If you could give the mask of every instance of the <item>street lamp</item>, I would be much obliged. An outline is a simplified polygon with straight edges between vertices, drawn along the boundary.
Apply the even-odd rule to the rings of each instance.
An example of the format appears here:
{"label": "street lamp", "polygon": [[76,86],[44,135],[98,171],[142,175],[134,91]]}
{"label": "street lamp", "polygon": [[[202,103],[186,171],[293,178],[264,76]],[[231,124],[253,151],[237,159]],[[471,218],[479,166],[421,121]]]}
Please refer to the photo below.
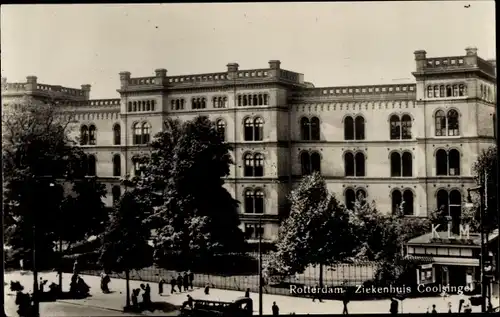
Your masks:
{"label": "street lamp", "polygon": [[480,196],[479,208],[480,234],[480,264],[481,296],[481,308],[482,312],[486,312],[486,300],[487,302],[486,293],[486,277],[484,268],[485,266],[485,247],[484,230],[484,226],[483,222],[485,201],[484,189],[485,189],[483,184],[476,187],[467,189],[468,194],[466,207],[473,207],[472,200],[470,193],[472,191],[477,191]]}
{"label": "street lamp", "polygon": [[[62,267],[63,257],[62,236],[62,226],[63,225],[59,224],[58,241],[59,260],[58,271],[58,275],[59,291],[62,295],[62,285],[63,287],[62,278]],[[59,206],[58,209],[59,214],[62,218],[62,214],[61,206]],[[53,188],[55,188],[55,184],[50,182],[49,186]],[[62,223],[62,219],[61,219],[60,218],[60,223]]]}

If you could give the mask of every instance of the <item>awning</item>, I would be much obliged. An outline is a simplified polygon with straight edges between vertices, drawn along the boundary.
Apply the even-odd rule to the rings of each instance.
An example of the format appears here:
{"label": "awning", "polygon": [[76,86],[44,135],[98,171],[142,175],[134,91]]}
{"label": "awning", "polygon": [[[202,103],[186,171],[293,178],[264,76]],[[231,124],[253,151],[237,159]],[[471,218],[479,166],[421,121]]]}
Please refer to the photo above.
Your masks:
{"label": "awning", "polygon": [[469,258],[447,257],[431,257],[411,255],[406,255],[405,259],[421,263],[431,263],[439,265],[460,266],[479,266],[479,259]]}
{"label": "awning", "polygon": [[412,255],[407,255],[406,257],[405,255],[405,260],[408,260],[423,263],[434,263],[435,261],[433,257],[420,256]]}

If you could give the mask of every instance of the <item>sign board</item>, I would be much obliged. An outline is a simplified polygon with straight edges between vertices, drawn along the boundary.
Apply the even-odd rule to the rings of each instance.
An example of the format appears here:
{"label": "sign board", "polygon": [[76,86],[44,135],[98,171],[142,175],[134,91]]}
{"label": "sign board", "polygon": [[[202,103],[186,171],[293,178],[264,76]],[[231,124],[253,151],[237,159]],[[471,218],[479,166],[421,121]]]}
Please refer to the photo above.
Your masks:
{"label": "sign board", "polygon": [[[439,232],[436,230],[441,226],[440,224],[436,225],[433,224],[431,228],[432,238],[439,239],[445,238],[449,239],[453,239],[452,232],[452,225],[448,224],[447,232],[447,236],[446,237],[440,236]],[[470,238],[470,227],[467,223],[467,225],[462,225],[462,223],[459,227],[459,239],[465,239],[469,240]]]}
{"label": "sign board", "polygon": [[432,268],[432,264],[424,264],[420,266],[422,267],[420,268],[424,269],[428,269]]}

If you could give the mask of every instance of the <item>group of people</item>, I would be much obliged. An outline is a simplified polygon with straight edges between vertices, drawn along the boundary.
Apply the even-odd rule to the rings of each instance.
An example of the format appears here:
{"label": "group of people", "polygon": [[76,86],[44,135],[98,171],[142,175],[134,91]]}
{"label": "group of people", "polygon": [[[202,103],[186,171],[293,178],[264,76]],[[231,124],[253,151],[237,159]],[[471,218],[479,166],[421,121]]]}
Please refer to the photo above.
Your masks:
{"label": "group of people", "polygon": [[[150,285],[148,284],[140,284],[140,288],[134,289],[132,290],[131,299],[132,308],[136,309],[140,309],[141,308],[146,309],[150,308],[152,304],[151,297],[151,292]],[[142,302],[139,302],[139,296],[142,291]]]}
{"label": "group of people", "polygon": [[[176,293],[176,287],[179,293],[183,291],[193,290],[194,288],[193,284],[194,278],[194,273],[190,271],[182,273],[184,274],[179,273],[177,277],[173,276],[170,280],[171,289],[170,290],[170,294]],[[164,285],[168,283],[165,279],[161,278],[158,285],[159,287],[158,291],[159,295],[163,295],[164,289]]]}

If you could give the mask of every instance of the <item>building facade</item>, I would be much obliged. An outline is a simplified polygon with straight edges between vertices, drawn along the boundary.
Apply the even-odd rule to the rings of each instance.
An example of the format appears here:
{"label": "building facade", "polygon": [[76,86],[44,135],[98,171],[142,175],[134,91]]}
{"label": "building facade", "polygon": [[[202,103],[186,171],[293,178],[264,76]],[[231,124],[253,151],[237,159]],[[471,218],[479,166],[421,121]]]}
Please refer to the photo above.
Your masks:
{"label": "building facade", "polygon": [[304,174],[319,170],[326,180],[329,189],[349,207],[359,194],[374,202],[382,213],[390,213],[401,206],[407,216],[424,216],[440,207],[446,208],[454,218],[459,216],[466,189],[474,184],[472,165],[480,153],[495,143],[496,62],[480,59],[475,48],[467,48],[463,56],[428,58],[425,51],[415,51],[415,83],[405,84],[329,87],[317,87],[305,81],[303,74],[282,69],[280,61],[273,60],[263,69],[240,70],[238,64],[230,63],[225,72],[168,77],[166,69],[157,69],[152,77],[132,77],[129,72],[120,72],[119,99],[90,100],[90,85],[75,89],[41,84],[31,75],[25,83],[9,83],[2,77],[2,104],[10,104],[22,96],[43,100],[54,100],[75,119],[72,132],[88,154],[89,175],[97,175],[108,187],[107,205],[111,205],[121,195],[120,179],[140,169],[133,157],[149,153],[148,142],[164,128],[163,122],[168,116],[188,121],[198,115],[205,115],[215,121],[220,132],[233,147],[234,164],[225,186],[242,203],[240,208],[242,227],[251,239],[258,234],[258,218],[263,217],[263,238],[270,241],[276,237],[280,221],[288,212],[287,196]]}

